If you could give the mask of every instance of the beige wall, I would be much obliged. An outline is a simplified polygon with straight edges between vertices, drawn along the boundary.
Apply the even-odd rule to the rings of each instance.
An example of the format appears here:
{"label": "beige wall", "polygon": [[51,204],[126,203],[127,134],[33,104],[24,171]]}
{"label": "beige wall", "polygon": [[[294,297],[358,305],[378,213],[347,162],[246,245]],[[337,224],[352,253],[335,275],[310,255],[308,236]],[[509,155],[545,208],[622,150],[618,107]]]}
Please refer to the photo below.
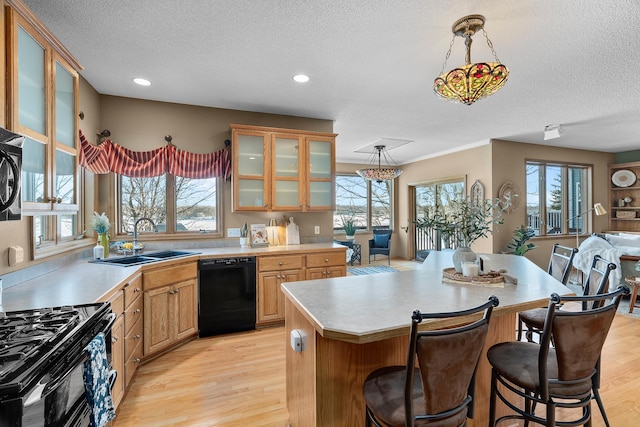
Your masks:
{"label": "beige wall", "polygon": [[[477,179],[484,185],[486,198],[491,197],[492,177],[491,171],[492,167],[491,146],[487,144],[481,146],[458,152],[420,161],[403,166],[404,173],[398,177],[396,187],[398,195],[397,199],[396,236],[398,244],[394,255],[408,259],[410,257],[411,247],[410,235],[400,228],[408,226],[411,201],[409,197],[409,186],[426,183],[448,178],[461,177],[465,179],[467,192]],[[490,252],[492,236],[485,239],[481,239],[474,243],[473,250],[477,252]]]}
{"label": "beige wall", "polygon": [[[111,140],[125,147],[138,151],[150,150],[165,145],[164,135],[171,135],[173,144],[180,149],[196,153],[204,153],[224,149],[224,141],[231,138],[229,124],[245,124],[325,132],[333,132],[333,121],[194,106],[111,96],[101,96],[100,106],[101,114],[101,127],[111,130]],[[229,227],[239,227],[244,223],[266,223],[271,218],[281,219],[282,215],[293,216],[300,228],[300,237],[332,239],[332,212],[296,213],[279,212],[265,213],[231,213],[231,185],[228,181],[223,184],[224,200],[223,220],[225,229]],[[99,208],[108,212],[113,217],[114,199],[108,188],[102,181],[109,181],[106,177],[101,179]],[[314,235],[315,225],[320,226],[321,236]]]}
{"label": "beige wall", "polygon": [[[615,154],[583,150],[578,150],[531,144],[527,144],[498,140],[492,140],[493,183],[492,194],[495,198],[501,185],[508,180],[516,183],[522,192],[519,204],[515,211],[505,216],[505,221],[494,234],[493,247],[493,252],[500,252],[505,250],[512,237],[512,232],[522,224],[526,224],[525,188],[525,160],[535,160],[554,161],[593,165],[593,187],[592,198],[593,202],[601,202],[606,206],[609,186],[608,165],[614,162]],[[547,268],[552,245],[556,242],[570,247],[575,247],[575,236],[562,238],[549,236],[544,238],[537,238],[532,242],[538,247],[525,255],[542,268]],[[593,215],[593,231],[598,232],[608,229],[608,215],[600,217]]]}

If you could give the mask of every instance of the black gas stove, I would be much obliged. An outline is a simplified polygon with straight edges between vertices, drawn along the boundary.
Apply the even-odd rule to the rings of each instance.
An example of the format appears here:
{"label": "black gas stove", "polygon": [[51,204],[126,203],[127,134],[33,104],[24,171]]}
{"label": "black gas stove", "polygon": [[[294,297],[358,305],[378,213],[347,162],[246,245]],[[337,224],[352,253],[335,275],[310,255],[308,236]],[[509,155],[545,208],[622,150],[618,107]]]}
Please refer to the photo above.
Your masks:
{"label": "black gas stove", "polygon": [[[82,380],[83,363],[89,357],[85,347],[100,331],[110,337],[110,329],[115,317],[112,313],[108,303],[102,303],[9,312],[0,312],[0,426],[14,426],[18,427],[33,426],[88,426],[88,406],[84,397],[84,386]],[[110,350],[110,338],[106,342]]]}

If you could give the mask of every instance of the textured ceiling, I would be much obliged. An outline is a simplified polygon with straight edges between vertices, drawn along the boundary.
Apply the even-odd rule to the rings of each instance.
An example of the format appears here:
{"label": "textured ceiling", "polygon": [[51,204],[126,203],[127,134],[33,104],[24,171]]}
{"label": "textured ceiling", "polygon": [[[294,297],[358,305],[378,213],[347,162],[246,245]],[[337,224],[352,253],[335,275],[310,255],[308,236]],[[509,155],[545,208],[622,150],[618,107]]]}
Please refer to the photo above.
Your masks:
{"label": "textured ceiling", "polygon": [[[637,74],[640,52],[637,23],[640,17],[640,1],[561,0],[497,1],[493,0],[409,1],[369,0],[203,0],[181,1],[155,0],[23,0],[85,67],[81,73],[100,94],[333,120],[337,139],[336,154],[340,162],[364,162],[368,154],[354,152],[381,138],[412,140],[390,152],[395,162],[404,163],[489,142],[491,138],[612,152],[640,149],[640,81]],[[432,93],[433,79],[440,73],[451,38],[451,23],[473,12],[487,17],[485,28],[501,61],[508,66],[512,74],[502,91],[471,106],[447,103]],[[478,62],[493,59],[482,34],[475,35],[471,61]],[[464,64],[464,41],[457,36],[447,68]],[[543,141],[544,125],[561,123],[565,131],[560,139]],[[307,73],[312,80],[303,86],[290,79],[296,73]],[[136,75],[151,80],[152,86],[144,88],[131,83]]]}

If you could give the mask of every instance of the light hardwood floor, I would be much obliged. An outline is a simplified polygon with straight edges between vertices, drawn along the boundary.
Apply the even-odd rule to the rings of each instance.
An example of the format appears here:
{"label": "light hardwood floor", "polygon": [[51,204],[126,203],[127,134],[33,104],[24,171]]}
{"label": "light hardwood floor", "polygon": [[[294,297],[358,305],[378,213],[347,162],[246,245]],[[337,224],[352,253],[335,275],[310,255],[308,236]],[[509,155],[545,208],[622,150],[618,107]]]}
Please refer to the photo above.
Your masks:
{"label": "light hardwood floor", "polygon": [[[288,423],[285,389],[285,349],[287,344],[283,326],[195,340],[140,367],[129,390],[118,411],[113,427],[144,426],[252,426],[264,426],[285,427]],[[617,314],[604,348],[603,357],[601,393],[611,425],[615,427],[640,426],[640,353],[637,349],[640,338],[640,319]],[[594,415],[593,427],[605,426],[595,403],[592,408]],[[409,261],[392,262],[392,266],[402,269],[414,268],[418,265]]]}

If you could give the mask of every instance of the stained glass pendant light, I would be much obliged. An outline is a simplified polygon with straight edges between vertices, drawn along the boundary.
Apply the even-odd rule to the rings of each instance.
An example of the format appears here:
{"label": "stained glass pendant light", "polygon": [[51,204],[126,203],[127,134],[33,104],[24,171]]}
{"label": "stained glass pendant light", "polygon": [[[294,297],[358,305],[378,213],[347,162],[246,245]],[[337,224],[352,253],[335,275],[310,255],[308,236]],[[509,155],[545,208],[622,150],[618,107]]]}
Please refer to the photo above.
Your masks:
{"label": "stained glass pendant light", "polygon": [[[367,168],[363,168],[356,171],[358,175],[367,180],[374,181],[380,183],[384,181],[391,180],[399,176],[403,171],[398,167],[392,167],[390,163],[394,162],[385,150],[386,145],[376,145],[373,152],[368,159],[368,163],[372,165]],[[385,157],[385,168],[382,167],[381,158]],[[377,167],[374,165],[377,157]]]}
{"label": "stained glass pendant light", "polygon": [[[509,76],[509,69],[501,63],[484,28],[485,20],[484,16],[475,14],[466,16],[456,21],[452,26],[453,38],[446,56],[441,73],[434,81],[434,90],[436,94],[444,99],[469,105],[480,99],[490,96],[504,86]],[[481,29],[493,54],[496,62],[471,63],[471,52],[472,36]],[[466,49],[465,65],[458,67],[446,72],[444,71],[454,43],[456,36],[464,37]]]}

